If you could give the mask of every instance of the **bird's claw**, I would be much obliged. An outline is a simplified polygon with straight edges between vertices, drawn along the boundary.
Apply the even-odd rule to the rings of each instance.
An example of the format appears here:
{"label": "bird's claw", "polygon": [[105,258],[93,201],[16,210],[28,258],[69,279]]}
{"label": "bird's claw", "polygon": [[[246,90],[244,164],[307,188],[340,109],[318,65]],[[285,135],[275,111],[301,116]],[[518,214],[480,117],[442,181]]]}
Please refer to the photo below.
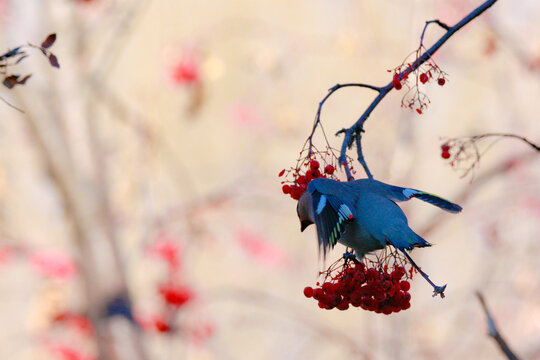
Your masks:
{"label": "bird's claw", "polygon": [[441,287],[442,286],[434,286],[434,290],[433,297],[437,297],[435,296],[440,295],[441,298],[444,298],[445,296],[444,292],[446,288],[447,284],[445,284],[445,285]]}
{"label": "bird's claw", "polygon": [[355,254],[350,252],[346,252],[343,254],[343,258],[347,264],[348,261],[352,261],[356,264],[360,263],[359,262],[356,258]]}

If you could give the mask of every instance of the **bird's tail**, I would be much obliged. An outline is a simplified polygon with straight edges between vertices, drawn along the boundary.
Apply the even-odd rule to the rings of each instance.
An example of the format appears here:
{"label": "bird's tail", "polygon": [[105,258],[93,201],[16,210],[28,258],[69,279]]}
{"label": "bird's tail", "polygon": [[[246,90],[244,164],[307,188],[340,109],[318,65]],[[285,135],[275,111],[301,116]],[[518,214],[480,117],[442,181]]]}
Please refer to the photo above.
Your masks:
{"label": "bird's tail", "polygon": [[403,250],[404,249],[411,250],[416,247],[426,247],[431,246],[431,244],[418,235],[408,227],[402,227],[399,229],[391,230],[387,237],[387,242],[396,248]]}
{"label": "bird's tail", "polygon": [[414,197],[429,203],[449,212],[453,213],[457,213],[461,211],[462,207],[445,199],[433,194],[418,190],[410,189],[405,189],[403,192],[409,199]]}

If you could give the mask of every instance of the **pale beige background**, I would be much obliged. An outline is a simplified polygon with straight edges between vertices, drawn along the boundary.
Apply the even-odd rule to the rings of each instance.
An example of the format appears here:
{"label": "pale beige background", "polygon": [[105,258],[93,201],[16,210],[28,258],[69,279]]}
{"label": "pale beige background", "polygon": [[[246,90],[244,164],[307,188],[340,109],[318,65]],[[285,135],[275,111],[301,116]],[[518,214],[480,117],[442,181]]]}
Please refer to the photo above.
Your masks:
{"label": "pale beige background", "polygon": [[[37,51],[17,69],[22,73],[34,73],[27,85],[0,95],[26,111],[24,115],[0,103],[0,245],[24,249],[0,268],[0,359],[52,359],[39,340],[48,335],[47,322],[53,307],[84,310],[87,305],[80,276],[64,283],[45,279],[30,270],[25,252],[29,249],[60,249],[81,262],[89,261],[92,277],[106,297],[121,283],[108,240],[113,234],[137,312],[158,309],[156,289],[165,269],[145,254],[145,248],[160,231],[166,231],[183,245],[183,276],[196,290],[199,298],[175,320],[181,322],[210,321],[216,329],[212,337],[198,346],[179,335],[148,334],[141,337],[151,359],[472,359],[503,358],[487,334],[487,324],[473,292],[482,290],[509,344],[524,358],[540,358],[540,191],[539,159],[526,145],[512,139],[500,142],[483,157],[475,178],[463,178],[440,158],[440,137],[458,137],[493,131],[517,133],[539,143],[540,68],[531,66],[540,55],[540,4],[535,1],[501,2],[453,37],[437,54],[436,61],[450,76],[446,86],[429,85],[430,108],[421,116],[400,108],[401,93],[391,92],[366,122],[364,141],[365,156],[377,180],[423,189],[460,202],[464,209],[460,215],[440,214],[438,209],[415,201],[403,205],[412,227],[437,246],[413,252],[414,257],[437,283],[448,283],[446,299],[432,298],[429,286],[418,278],[412,282],[412,308],[389,317],[355,309],[324,311],[302,295],[303,286],[314,285],[319,268],[314,228],[300,234],[294,201],[281,194],[277,173],[294,162],[311,127],[317,106],[330,86],[342,82],[389,83],[390,73],[417,44],[425,20],[437,18],[452,24],[481,2],[460,0],[254,1],[96,0],[87,4],[73,0],[6,0],[2,21],[4,49],[29,41],[37,43],[54,31],[59,37],[52,49],[61,61],[61,70],[52,69]],[[367,90],[345,88],[331,97],[323,111],[323,121],[329,134],[352,124],[375,95]],[[202,88],[176,85],[170,81],[169,67],[176,56],[187,52],[196,53],[201,69]],[[249,231],[280,254],[278,263],[256,260],[238,241],[239,231]],[[111,326],[119,344],[119,358],[132,358],[126,328]],[[483,174],[515,157],[519,165],[486,178]],[[75,204],[66,217],[61,194],[65,189]],[[84,233],[82,246],[71,229],[72,221],[78,221]],[[47,157],[59,172],[60,179],[48,176]],[[443,33],[435,26],[427,34],[428,44]],[[488,41],[495,41],[496,49],[486,56]],[[38,145],[38,133],[49,152]],[[338,248],[330,257],[337,258],[344,249]],[[103,208],[102,194],[110,195]],[[246,118],[238,119],[239,108]]]}

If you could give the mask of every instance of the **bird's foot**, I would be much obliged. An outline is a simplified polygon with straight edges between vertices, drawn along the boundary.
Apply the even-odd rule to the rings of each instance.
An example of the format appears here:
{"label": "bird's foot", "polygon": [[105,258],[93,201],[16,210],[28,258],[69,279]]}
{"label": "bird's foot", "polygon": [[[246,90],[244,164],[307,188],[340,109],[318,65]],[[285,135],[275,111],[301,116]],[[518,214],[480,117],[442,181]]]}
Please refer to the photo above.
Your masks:
{"label": "bird's foot", "polygon": [[346,252],[343,254],[343,258],[345,261],[346,264],[348,261],[352,261],[356,264],[360,263],[359,262],[354,253],[350,252]]}
{"label": "bird's foot", "polygon": [[442,299],[443,298],[445,297],[444,291],[445,291],[447,284],[441,287],[440,286],[436,286],[432,283],[430,282],[434,288],[434,292],[432,296],[435,297],[438,295],[440,295]]}

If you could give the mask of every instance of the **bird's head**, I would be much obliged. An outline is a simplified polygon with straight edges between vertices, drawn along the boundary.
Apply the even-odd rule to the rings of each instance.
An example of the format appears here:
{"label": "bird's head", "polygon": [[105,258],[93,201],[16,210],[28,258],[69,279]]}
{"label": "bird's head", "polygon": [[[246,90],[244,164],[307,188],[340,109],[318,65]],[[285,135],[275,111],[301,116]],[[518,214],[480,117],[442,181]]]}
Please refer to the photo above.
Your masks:
{"label": "bird's head", "polygon": [[310,225],[314,223],[312,205],[311,206],[312,197],[309,191],[305,191],[301,197],[298,202],[297,208],[297,212],[301,225],[301,233]]}

